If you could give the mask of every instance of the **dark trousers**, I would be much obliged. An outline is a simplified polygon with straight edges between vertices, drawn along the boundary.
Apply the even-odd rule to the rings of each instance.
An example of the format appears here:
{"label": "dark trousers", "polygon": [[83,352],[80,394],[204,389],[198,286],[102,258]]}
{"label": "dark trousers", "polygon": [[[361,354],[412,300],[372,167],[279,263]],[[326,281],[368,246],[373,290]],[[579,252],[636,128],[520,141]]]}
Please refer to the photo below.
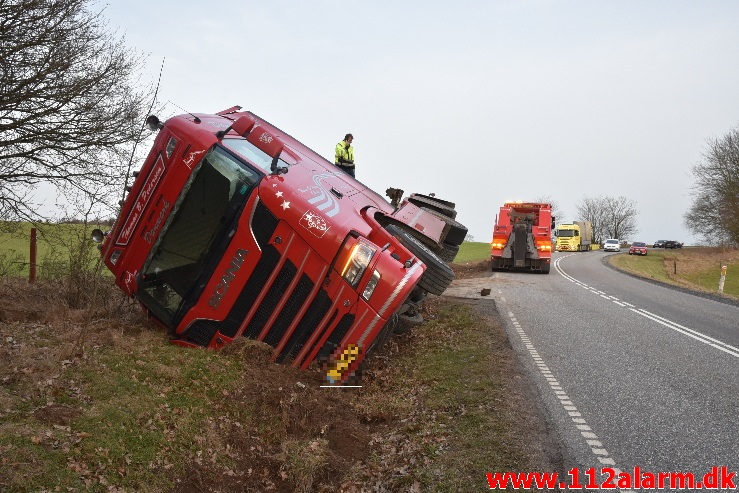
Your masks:
{"label": "dark trousers", "polygon": [[346,166],[338,164],[337,163],[337,167],[338,167],[343,171],[353,177],[355,177],[355,167],[353,166]]}

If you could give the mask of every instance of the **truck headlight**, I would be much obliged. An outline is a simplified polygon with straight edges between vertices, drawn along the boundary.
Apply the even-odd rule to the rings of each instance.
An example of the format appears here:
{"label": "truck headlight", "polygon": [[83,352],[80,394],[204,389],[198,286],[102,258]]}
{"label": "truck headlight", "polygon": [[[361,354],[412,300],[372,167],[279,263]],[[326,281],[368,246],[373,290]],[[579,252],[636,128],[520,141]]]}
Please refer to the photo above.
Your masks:
{"label": "truck headlight", "polygon": [[373,256],[376,251],[374,248],[360,240],[355,244],[343,269],[341,275],[352,287],[356,288],[357,285]]}
{"label": "truck headlight", "polygon": [[380,273],[376,270],[374,270],[372,276],[368,282],[361,296],[368,302],[378,284],[381,278]]}

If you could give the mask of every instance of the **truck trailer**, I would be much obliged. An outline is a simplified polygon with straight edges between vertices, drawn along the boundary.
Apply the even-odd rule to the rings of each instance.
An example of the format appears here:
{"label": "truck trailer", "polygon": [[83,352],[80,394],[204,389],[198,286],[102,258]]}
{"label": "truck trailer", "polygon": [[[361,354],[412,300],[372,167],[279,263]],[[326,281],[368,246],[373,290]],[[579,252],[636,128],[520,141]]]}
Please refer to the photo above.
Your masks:
{"label": "truck trailer", "polygon": [[455,220],[454,203],[428,195],[412,194],[404,199],[402,190],[394,189],[391,203],[283,131],[238,106],[213,114],[183,114],[163,122],[151,115],[146,122],[158,136],[121,204],[120,214],[109,232],[96,231],[103,260],[122,290],[140,303],[150,319],[167,330],[174,345],[217,349],[245,336],[273,346],[273,360],[306,369],[316,362],[326,364],[326,381],[337,386],[348,381],[368,354],[379,348],[402,321],[412,324],[422,321],[420,312],[425,294],[441,294],[455,277],[453,271],[441,257],[449,257],[464,239],[467,229]]}
{"label": "truck trailer", "polygon": [[592,238],[592,223],[589,221],[575,221],[569,224],[561,224],[557,227],[555,232],[556,240],[555,251],[576,251],[578,252],[591,250]]}
{"label": "truck trailer", "polygon": [[551,234],[554,227],[555,218],[551,214],[551,205],[546,203],[522,202],[506,202],[500,209],[496,219],[491,246],[491,264],[493,270],[528,270],[548,274],[550,270],[552,250]]}

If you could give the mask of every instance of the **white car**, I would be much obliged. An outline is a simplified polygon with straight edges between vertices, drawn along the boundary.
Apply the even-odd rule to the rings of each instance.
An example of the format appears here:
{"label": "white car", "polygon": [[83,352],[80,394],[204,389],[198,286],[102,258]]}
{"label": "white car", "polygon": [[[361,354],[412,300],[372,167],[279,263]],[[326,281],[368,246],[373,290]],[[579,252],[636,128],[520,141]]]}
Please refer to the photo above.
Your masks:
{"label": "white car", "polygon": [[606,251],[613,251],[620,252],[620,241],[617,239],[606,239],[604,245],[603,250]]}

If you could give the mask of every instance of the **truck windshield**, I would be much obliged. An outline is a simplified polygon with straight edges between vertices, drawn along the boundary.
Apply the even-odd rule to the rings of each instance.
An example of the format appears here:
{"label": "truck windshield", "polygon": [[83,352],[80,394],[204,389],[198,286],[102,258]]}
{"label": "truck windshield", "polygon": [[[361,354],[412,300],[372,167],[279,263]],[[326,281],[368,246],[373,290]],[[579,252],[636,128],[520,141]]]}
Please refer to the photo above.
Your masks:
{"label": "truck windshield", "polygon": [[[266,171],[270,171],[272,166],[273,158],[260,149],[255,146],[247,140],[238,138],[230,138],[226,139],[223,139],[222,144],[231,150],[243,157],[248,161]],[[281,167],[286,167],[290,165],[279,157],[276,164]]]}
{"label": "truck windshield", "polygon": [[557,230],[557,232],[556,236],[559,237],[571,237],[575,236],[575,231],[573,230]]}
{"label": "truck windshield", "polygon": [[200,293],[218,262],[219,256],[214,253],[225,250],[236,226],[236,222],[251,191],[262,175],[244,164],[221,147],[214,147],[204,157],[187,182],[174,205],[173,209],[143,268],[139,283],[138,299],[162,322],[171,327],[186,299]]}

